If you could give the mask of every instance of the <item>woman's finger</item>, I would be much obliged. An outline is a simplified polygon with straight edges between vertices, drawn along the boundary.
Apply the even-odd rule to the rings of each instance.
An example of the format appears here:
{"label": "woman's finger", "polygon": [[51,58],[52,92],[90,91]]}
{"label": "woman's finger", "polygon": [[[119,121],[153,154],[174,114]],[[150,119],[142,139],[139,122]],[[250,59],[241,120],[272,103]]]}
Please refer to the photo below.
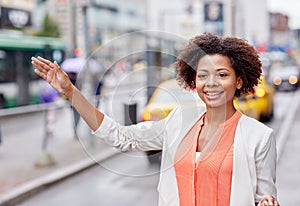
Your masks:
{"label": "woman's finger", "polygon": [[46,80],[47,76],[45,75],[46,74],[37,69],[34,69],[34,72],[39,76]]}
{"label": "woman's finger", "polygon": [[267,200],[263,200],[262,202],[262,206],[269,206],[269,204]]}
{"label": "woman's finger", "polygon": [[53,64],[54,66],[55,67],[60,70],[62,70],[59,64],[58,64],[55,60]]}
{"label": "woman's finger", "polygon": [[258,205],[259,206],[279,206],[279,204],[277,200],[273,196],[269,195],[264,195]]}
{"label": "woman's finger", "polygon": [[50,70],[51,69],[49,65],[48,67],[48,64],[46,64],[38,59],[34,57],[32,57],[32,64],[40,70],[45,73],[46,72]]}
{"label": "woman's finger", "polygon": [[51,61],[39,56],[36,58],[43,63],[47,65],[50,65],[52,62]]}

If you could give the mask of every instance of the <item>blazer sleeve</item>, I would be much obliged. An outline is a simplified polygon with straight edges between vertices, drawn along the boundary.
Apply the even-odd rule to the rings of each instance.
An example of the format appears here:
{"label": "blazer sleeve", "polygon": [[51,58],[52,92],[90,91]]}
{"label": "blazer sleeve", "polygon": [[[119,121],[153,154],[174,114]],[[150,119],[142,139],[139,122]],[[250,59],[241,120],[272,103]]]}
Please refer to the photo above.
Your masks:
{"label": "blazer sleeve", "polygon": [[276,185],[275,187],[276,177],[276,144],[276,140],[272,130],[268,129],[265,134],[260,144],[256,149],[256,162],[257,184],[257,189],[255,201],[258,202],[260,199],[262,195],[267,194],[273,195],[275,197],[277,196]]}
{"label": "blazer sleeve", "polygon": [[176,109],[173,109],[169,115],[165,118],[159,121],[149,121],[141,122],[137,124],[126,126],[121,125],[109,117],[105,115],[104,119],[99,127],[94,133],[98,137],[103,140],[110,145],[122,151],[138,151],[161,150],[167,135],[167,125],[172,119],[173,114]]}

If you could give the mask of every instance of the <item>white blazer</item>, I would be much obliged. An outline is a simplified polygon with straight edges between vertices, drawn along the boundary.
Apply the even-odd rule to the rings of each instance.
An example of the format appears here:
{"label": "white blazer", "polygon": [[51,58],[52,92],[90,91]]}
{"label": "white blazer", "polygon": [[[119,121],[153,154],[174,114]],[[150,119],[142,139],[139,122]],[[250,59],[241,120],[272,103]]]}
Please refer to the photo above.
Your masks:
{"label": "white blazer", "polygon": [[[94,133],[106,142],[122,151],[134,151],[138,150],[142,151],[162,149],[162,158],[160,175],[160,179],[158,187],[159,195],[159,206],[175,206],[179,205],[179,200],[174,163],[174,159],[178,146],[187,133],[206,110],[202,107],[181,106],[174,109],[165,119],[158,121],[154,121],[142,122],[135,125],[123,126],[117,123],[106,115],[101,125]],[[234,156],[232,181],[231,190],[230,206],[254,206],[261,198],[265,194],[269,194],[276,197],[275,177],[276,173],[276,144],[272,129],[252,118],[242,115],[237,126],[234,142]]]}

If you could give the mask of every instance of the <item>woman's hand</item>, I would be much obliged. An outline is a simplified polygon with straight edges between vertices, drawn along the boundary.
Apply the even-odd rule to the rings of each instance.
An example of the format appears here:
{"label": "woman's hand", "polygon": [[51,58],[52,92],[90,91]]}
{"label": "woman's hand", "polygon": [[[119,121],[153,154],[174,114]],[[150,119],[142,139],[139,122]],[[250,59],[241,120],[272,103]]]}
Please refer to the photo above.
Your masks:
{"label": "woman's hand", "polygon": [[36,74],[44,79],[55,89],[62,94],[66,95],[66,96],[75,108],[93,131],[95,131],[99,127],[103,120],[104,114],[95,108],[95,106],[88,101],[77,88],[73,85],[68,76],[60,67],[56,62],[52,62],[48,60],[41,57],[36,58],[32,56],[32,64],[38,68],[34,70]]}
{"label": "woman's hand", "polygon": [[260,200],[257,206],[280,206],[277,200],[273,196],[269,195],[263,195],[262,199]]}
{"label": "woman's hand", "polygon": [[41,57],[33,57],[31,58],[32,62],[31,62],[35,67],[39,68],[34,70],[34,72],[45,80],[55,89],[60,93],[63,94],[67,94],[65,93],[71,92],[73,86],[68,76],[60,67],[56,62],[52,62],[48,60]]}

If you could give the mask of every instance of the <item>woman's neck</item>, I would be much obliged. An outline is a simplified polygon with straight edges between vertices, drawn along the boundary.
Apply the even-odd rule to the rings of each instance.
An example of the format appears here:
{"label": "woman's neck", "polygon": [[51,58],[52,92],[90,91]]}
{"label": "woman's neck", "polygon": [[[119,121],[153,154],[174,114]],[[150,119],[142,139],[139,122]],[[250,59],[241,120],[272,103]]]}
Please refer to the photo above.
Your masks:
{"label": "woman's neck", "polygon": [[204,124],[215,125],[217,125],[222,124],[233,116],[236,111],[237,110],[233,107],[229,107],[231,108],[207,108],[206,115],[204,120]]}

